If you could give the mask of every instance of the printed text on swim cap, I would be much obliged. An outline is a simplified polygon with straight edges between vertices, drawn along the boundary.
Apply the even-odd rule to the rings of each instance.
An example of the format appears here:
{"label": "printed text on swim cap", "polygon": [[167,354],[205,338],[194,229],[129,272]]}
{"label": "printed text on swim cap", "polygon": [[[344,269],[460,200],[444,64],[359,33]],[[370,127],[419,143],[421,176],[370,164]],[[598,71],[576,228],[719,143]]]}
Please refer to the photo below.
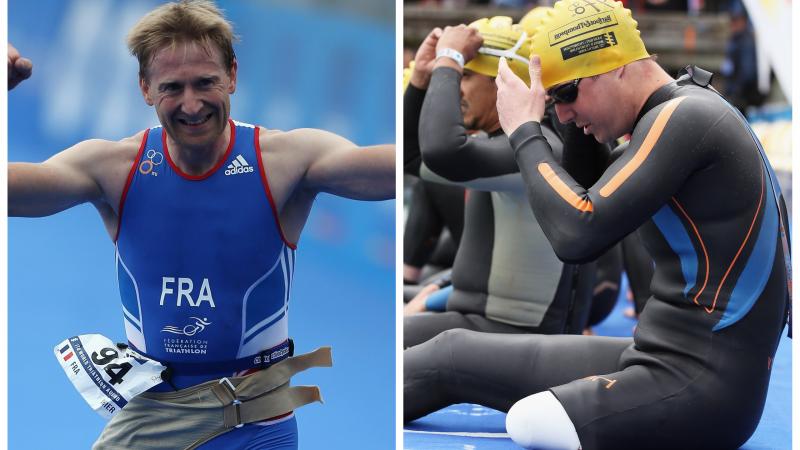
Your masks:
{"label": "printed text on swim cap", "polygon": [[571,22],[564,26],[550,32],[549,39],[551,46],[555,45],[566,40],[574,38],[581,35],[617,25],[618,22],[613,12],[603,12],[590,17]]}
{"label": "printed text on swim cap", "polygon": [[572,58],[591,52],[619,44],[613,31],[612,32],[604,33],[600,35],[587,38],[580,41],[568,44],[561,48],[562,59],[565,61]]}

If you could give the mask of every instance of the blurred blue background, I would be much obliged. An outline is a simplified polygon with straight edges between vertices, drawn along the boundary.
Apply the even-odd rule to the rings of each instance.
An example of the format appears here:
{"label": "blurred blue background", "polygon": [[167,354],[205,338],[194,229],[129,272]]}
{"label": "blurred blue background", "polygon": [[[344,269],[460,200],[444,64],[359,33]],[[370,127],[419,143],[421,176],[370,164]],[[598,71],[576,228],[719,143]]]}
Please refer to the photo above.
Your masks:
{"label": "blurred blue background", "polygon": [[[326,404],[306,406],[297,412],[301,449],[393,448],[395,444],[395,274],[395,202],[390,201],[370,203],[345,200],[322,194],[317,201],[300,242],[291,311],[290,331],[301,353],[329,343],[334,349],[334,369],[314,369],[295,378],[295,384],[319,384]],[[242,40],[235,47],[239,62],[239,85],[232,99],[232,118],[274,129],[320,128],[335,132],[360,145],[394,142],[395,88],[394,1],[340,1],[321,9],[311,0],[288,5],[261,1],[219,1]],[[88,449],[105,422],[87,406],[68,381],[51,351],[59,341],[76,334],[101,333],[119,342],[125,339],[114,270],[114,249],[94,208],[84,205],[45,219],[9,219],[9,449]],[[158,123],[154,112],[144,104],[137,87],[137,62],[127,52],[123,38],[132,24],[159,1],[83,0],[54,0],[30,2],[9,0],[9,41],[34,62],[34,76],[9,94],[9,161],[41,161],[84,138],[121,139]]]}

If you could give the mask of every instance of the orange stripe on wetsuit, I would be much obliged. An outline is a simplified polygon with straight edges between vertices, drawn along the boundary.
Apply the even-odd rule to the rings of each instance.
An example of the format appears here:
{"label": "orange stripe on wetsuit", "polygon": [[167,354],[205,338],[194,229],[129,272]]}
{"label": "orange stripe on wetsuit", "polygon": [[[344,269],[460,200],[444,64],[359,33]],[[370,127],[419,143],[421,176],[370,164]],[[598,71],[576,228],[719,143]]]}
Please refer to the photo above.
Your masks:
{"label": "orange stripe on wetsuit", "polygon": [[706,308],[707,312],[711,313],[715,308],[716,303],[722,288],[726,280],[737,260],[741,254],[752,233],[755,224],[761,210],[764,198],[765,185],[764,181],[764,170],[762,167],[761,174],[761,186],[759,202],[758,204],[749,228],[746,235],[719,284],[713,300],[711,309]]}
{"label": "orange stripe on wetsuit", "polygon": [[[680,97],[668,102],[656,118],[652,126],[648,132],[642,144],[631,159],[599,190],[601,196],[608,197],[616,191],[643,163],[648,156],[659,139],[666,125],[676,108],[685,97]],[[555,173],[550,165],[546,163],[539,163],[538,170],[550,187],[569,204],[580,211],[593,212],[593,206],[590,199],[579,196]]]}
{"label": "orange stripe on wetsuit", "polygon": [[[705,260],[705,278],[702,287],[696,294],[693,299],[694,303],[700,306],[698,299],[699,297],[706,288],[709,277],[710,270],[709,261],[709,256],[703,240],[697,227],[694,222],[682,206],[673,196],[672,201],[687,220],[691,226],[701,246]],[[713,305],[711,311],[705,308],[708,313],[713,312]]]}
{"label": "orange stripe on wetsuit", "polygon": [[661,136],[664,129],[672,114],[677,107],[686,97],[679,97],[668,102],[664,108],[659,113],[652,126],[649,130],[643,142],[634,155],[599,191],[600,195],[604,197],[608,197],[614,193],[643,163],[649,155]]}
{"label": "orange stripe on wetsuit", "polygon": [[557,175],[549,164],[545,163],[540,163],[538,166],[538,170],[545,180],[555,192],[559,194],[564,200],[575,208],[581,211],[592,212],[593,210],[593,205],[589,199],[585,199],[574,193],[570,187]]}

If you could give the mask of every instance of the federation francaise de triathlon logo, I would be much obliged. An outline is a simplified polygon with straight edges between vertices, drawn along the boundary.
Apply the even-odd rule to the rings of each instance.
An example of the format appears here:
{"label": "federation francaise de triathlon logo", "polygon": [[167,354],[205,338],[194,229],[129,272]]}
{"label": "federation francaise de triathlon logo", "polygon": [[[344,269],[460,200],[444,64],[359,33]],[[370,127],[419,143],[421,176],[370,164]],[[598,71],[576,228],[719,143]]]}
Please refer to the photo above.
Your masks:
{"label": "federation francaise de triathlon logo", "polygon": [[205,327],[211,324],[207,318],[201,318],[192,316],[191,319],[194,319],[194,323],[185,326],[181,328],[174,326],[170,325],[166,326],[161,331],[180,335],[188,336],[192,336],[203,331]]}
{"label": "federation francaise de triathlon logo", "polygon": [[240,153],[232,162],[232,163],[227,166],[227,170],[225,171],[225,175],[233,175],[253,172],[254,168],[245,160]]}

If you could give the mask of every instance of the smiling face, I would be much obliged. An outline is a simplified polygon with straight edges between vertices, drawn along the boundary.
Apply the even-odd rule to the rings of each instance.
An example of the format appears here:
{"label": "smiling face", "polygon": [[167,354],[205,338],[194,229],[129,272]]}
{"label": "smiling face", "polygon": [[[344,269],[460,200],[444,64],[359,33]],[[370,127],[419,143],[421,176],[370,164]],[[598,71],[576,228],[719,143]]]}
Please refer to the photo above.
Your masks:
{"label": "smiling face", "polygon": [[220,50],[213,45],[204,46],[196,42],[184,42],[157,51],[148,67],[145,78],[140,79],[140,87],[147,104],[155,107],[158,118],[170,138],[177,146],[176,150],[185,149],[201,151],[212,151],[219,148],[224,149],[227,144],[225,131],[230,113],[230,95],[235,91],[237,66],[235,61],[229,71],[223,64]]}
{"label": "smiling face", "polygon": [[574,102],[568,103],[556,103],[555,108],[559,121],[566,123],[572,122],[587,134],[592,134],[598,142],[604,143],[611,142],[630,131],[636,116],[635,110],[631,116],[631,109],[628,105],[624,82],[618,75],[618,71],[612,71],[604,74],[582,79],[578,86],[578,95]]}

